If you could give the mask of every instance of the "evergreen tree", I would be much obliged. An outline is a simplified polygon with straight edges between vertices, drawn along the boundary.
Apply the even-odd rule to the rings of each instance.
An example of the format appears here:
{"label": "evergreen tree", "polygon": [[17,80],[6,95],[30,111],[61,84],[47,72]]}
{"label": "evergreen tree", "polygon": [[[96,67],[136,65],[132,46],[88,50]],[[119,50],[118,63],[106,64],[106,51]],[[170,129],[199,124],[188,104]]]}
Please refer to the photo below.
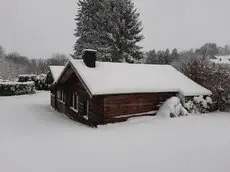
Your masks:
{"label": "evergreen tree", "polygon": [[78,38],[76,42],[74,48],[74,52],[75,50],[74,56],[78,58],[81,54],[83,49],[97,49],[99,42],[99,37],[98,33],[100,29],[99,29],[98,25],[94,25],[98,22],[94,21],[97,20],[102,16],[100,16],[98,11],[103,8],[99,5],[101,5],[100,0],[81,0],[77,3],[79,7],[77,16],[75,20],[77,25],[77,28],[75,29],[75,33],[74,35]]}
{"label": "evergreen tree", "polygon": [[224,49],[225,53],[224,51],[225,55],[230,55],[230,46],[229,45],[225,45]]}
{"label": "evergreen tree", "polygon": [[127,62],[131,63],[139,61],[143,56],[141,48],[136,44],[144,38],[140,33],[142,31],[141,24],[139,20],[139,14],[135,8],[133,3],[129,0],[80,0],[78,3],[79,8],[77,16],[76,21],[77,26],[75,35],[77,38],[74,48],[75,54],[74,52],[75,57],[80,57],[82,50],[87,48],[96,49],[98,52],[99,60],[104,61],[123,62]]}
{"label": "evergreen tree", "polygon": [[158,64],[165,64],[164,53],[164,51],[160,50],[158,51],[157,52]]}
{"label": "evergreen tree", "polygon": [[0,44],[0,58],[4,57],[5,55],[5,53],[3,48]]}
{"label": "evergreen tree", "polygon": [[170,64],[172,60],[171,61],[171,56],[170,51],[171,50],[167,49],[166,50],[164,53],[164,63],[162,64]]}
{"label": "evergreen tree", "polygon": [[178,60],[179,56],[178,50],[175,48],[174,48],[171,53],[171,57],[172,61]]}
{"label": "evergreen tree", "polygon": [[158,60],[157,55],[155,50],[154,49],[146,53],[146,59],[145,63],[148,64],[157,64],[158,62]]}

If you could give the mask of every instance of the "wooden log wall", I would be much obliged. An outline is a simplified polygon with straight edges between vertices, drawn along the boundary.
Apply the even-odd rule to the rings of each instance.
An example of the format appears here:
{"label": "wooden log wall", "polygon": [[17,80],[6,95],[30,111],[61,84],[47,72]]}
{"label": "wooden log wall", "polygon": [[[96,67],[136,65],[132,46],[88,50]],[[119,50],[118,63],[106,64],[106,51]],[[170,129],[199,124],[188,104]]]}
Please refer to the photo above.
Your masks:
{"label": "wooden log wall", "polygon": [[162,102],[163,102],[170,97],[176,94],[174,93],[147,93],[145,94],[136,94],[122,95],[106,96],[104,99],[104,114],[105,118],[114,118],[114,117],[127,115],[141,113],[157,110],[158,110],[159,106],[158,105]]}
{"label": "wooden log wall", "polygon": [[[66,102],[65,104],[66,108],[64,113],[70,118],[74,120],[78,121],[84,124],[86,124],[90,126],[94,126],[103,123],[103,98],[99,96],[96,97],[92,99],[87,92],[77,76],[73,73],[69,77],[64,83],[57,85],[56,86],[56,87],[64,89],[64,90],[66,94]],[[70,108],[71,104],[72,94],[76,92],[78,96],[79,105],[78,103],[78,112],[74,111]],[[88,120],[84,118],[87,114],[87,101],[89,101]]]}
{"label": "wooden log wall", "polygon": [[92,123],[96,125],[100,124],[104,124],[104,100],[103,96],[97,96],[93,97],[90,101],[89,107],[89,111],[88,115],[89,119]]}

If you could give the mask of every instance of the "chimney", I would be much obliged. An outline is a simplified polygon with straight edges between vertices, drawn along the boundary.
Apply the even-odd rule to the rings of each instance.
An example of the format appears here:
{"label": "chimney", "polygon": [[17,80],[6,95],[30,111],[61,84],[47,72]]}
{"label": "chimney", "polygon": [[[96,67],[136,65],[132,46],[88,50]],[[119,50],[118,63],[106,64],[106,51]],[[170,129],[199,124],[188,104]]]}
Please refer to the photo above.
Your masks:
{"label": "chimney", "polygon": [[96,66],[96,55],[97,51],[95,50],[90,49],[86,49],[84,50],[83,51],[83,60],[86,66],[91,68],[95,68]]}

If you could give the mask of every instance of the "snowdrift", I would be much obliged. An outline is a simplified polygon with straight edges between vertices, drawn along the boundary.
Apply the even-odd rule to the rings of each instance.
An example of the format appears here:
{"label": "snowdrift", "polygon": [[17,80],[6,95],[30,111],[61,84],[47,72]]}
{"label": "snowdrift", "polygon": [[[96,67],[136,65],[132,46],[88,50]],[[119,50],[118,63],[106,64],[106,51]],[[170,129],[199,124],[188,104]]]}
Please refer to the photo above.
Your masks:
{"label": "snowdrift", "polygon": [[167,100],[167,101],[163,103],[156,115],[162,117],[173,117],[184,116],[188,115],[188,112],[187,111],[182,105],[179,98],[177,97],[173,97]]}

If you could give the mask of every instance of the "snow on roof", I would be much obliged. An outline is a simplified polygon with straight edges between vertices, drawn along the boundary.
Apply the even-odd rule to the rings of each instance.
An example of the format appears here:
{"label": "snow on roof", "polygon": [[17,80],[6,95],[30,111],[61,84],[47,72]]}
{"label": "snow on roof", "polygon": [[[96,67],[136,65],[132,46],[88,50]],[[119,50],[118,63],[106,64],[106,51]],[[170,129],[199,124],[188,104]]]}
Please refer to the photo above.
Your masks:
{"label": "snow on roof", "polygon": [[84,49],[83,52],[87,51],[96,52],[98,52],[96,50],[92,49]]}
{"label": "snow on roof", "polygon": [[23,75],[18,75],[18,77],[36,77],[38,75],[34,74],[21,74]]}
{"label": "snow on roof", "polygon": [[230,55],[226,56],[216,56],[215,55],[216,59],[211,59],[212,62],[219,64],[230,64]]}
{"label": "snow on roof", "polygon": [[21,82],[7,81],[2,81],[4,82],[0,81],[0,85],[34,85],[34,82],[32,81],[25,82]]}
{"label": "snow on roof", "polygon": [[64,66],[49,66],[51,73],[54,79],[55,82],[57,80],[64,69]]}
{"label": "snow on roof", "polygon": [[190,79],[178,71],[170,65],[158,65],[136,64],[119,63],[103,62],[96,62],[96,68],[88,68],[82,60],[70,59],[70,61],[73,65],[75,69],[79,74],[93,95],[117,94],[140,93],[165,92],[179,92],[185,96],[206,95],[210,95],[211,93],[209,90],[201,86]]}

